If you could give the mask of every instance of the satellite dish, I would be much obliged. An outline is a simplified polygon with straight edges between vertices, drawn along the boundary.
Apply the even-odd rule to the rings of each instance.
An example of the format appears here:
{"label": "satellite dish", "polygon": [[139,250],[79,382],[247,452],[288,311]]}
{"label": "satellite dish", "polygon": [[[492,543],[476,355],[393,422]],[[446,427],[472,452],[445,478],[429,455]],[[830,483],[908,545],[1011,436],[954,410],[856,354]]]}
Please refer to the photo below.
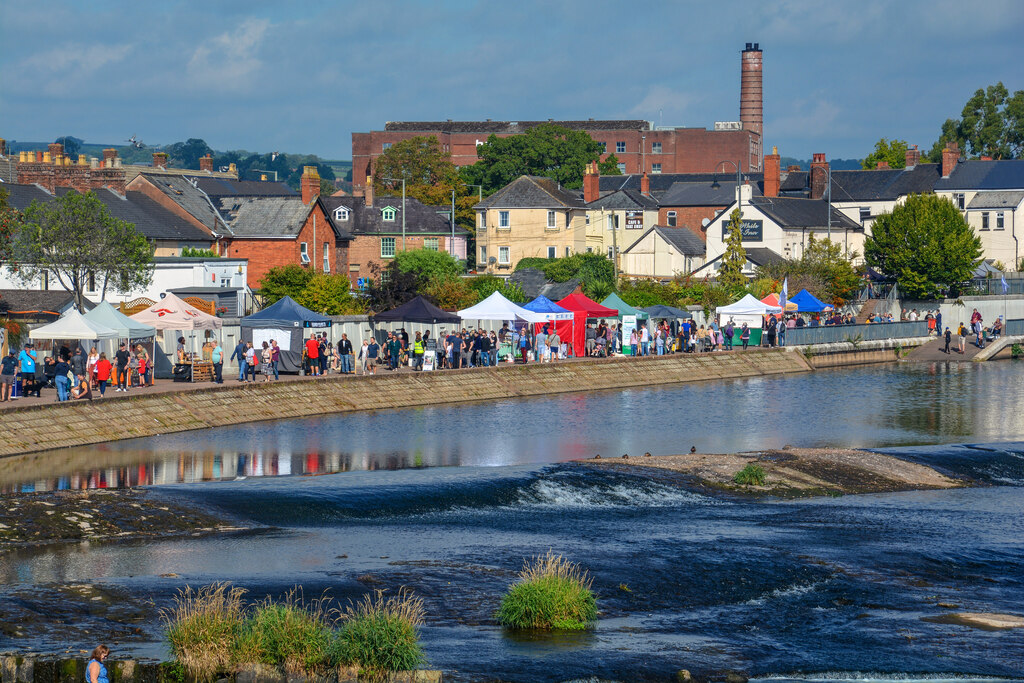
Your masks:
{"label": "satellite dish", "polygon": [[488,258],[488,263],[492,265],[496,263],[497,261],[496,257],[492,256]]}
{"label": "satellite dish", "polygon": [[702,225],[702,227],[706,227],[709,225],[710,221],[708,218],[704,218],[701,223]]}

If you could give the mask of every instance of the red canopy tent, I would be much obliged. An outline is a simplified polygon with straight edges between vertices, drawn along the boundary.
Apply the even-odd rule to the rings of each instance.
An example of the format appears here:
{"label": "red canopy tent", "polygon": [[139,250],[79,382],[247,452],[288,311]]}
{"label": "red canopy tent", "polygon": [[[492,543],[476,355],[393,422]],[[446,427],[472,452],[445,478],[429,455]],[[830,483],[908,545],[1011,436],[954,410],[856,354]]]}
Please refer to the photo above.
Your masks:
{"label": "red canopy tent", "polygon": [[557,305],[574,313],[574,319],[572,343],[572,351],[575,356],[582,357],[585,353],[585,340],[586,322],[588,318],[618,318],[619,311],[602,305],[580,293],[573,293],[558,301]]}

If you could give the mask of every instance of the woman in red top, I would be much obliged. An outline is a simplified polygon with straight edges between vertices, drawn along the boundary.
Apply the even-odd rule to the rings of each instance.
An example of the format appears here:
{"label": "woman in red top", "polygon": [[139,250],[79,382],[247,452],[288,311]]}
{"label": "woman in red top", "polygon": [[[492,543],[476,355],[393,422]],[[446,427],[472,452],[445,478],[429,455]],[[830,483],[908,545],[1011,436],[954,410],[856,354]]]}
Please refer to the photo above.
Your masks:
{"label": "woman in red top", "polygon": [[101,397],[104,395],[106,386],[110,378],[112,366],[105,353],[101,353],[99,361],[97,361],[95,366],[96,370],[96,375],[100,391]]}

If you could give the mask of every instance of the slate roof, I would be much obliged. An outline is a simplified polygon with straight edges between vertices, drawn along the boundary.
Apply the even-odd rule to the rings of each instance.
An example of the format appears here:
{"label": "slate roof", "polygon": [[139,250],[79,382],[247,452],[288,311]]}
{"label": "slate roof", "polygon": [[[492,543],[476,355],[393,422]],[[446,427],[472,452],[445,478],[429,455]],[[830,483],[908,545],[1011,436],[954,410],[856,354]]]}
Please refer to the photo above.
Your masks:
{"label": "slate roof", "polygon": [[704,240],[688,228],[684,228],[660,226],[654,226],[652,229],[668,243],[672,245],[679,253],[689,256],[703,256],[706,252],[706,246]]}
{"label": "slate roof", "polygon": [[551,123],[572,130],[651,130],[650,122],[643,120],[565,120],[558,121],[550,119],[546,121],[452,121],[386,122],[385,131],[420,132],[470,133],[522,133],[529,129],[545,123]]}
{"label": "slate roof", "polygon": [[941,175],[941,167],[936,164],[919,164],[915,167],[903,169],[832,171],[832,200],[837,202],[891,200],[914,193],[931,193]]}
{"label": "slate roof", "polygon": [[[713,181],[701,182],[676,182],[664,193],[658,199],[659,206],[718,206],[722,207],[727,206],[735,201],[735,180],[718,180],[719,188],[712,187]],[[760,186],[752,183],[752,192],[755,197],[762,195]]]}
{"label": "slate roof", "polygon": [[1024,190],[1017,190],[1015,191],[996,191],[980,192],[975,195],[967,206],[967,209],[1013,209],[1020,205],[1022,200],[1024,200]]}
{"label": "slate roof", "polygon": [[[828,223],[829,207],[827,201],[792,197],[755,197],[749,202],[783,228],[816,228],[825,227]],[[834,206],[831,209],[831,224],[834,228],[857,231],[863,229],[859,223],[853,221]]]}
{"label": "slate roof", "polygon": [[984,161],[972,161],[959,162],[948,178],[939,178],[935,185],[935,190],[1003,190],[1024,189],[1024,160]]}
{"label": "slate roof", "polygon": [[[320,201],[324,206],[328,216],[339,231],[353,236],[374,234],[389,235],[397,235],[402,233],[402,198],[389,195],[374,196],[372,207],[365,207],[365,197],[345,196],[322,197]],[[406,234],[451,235],[451,226],[449,217],[438,212],[449,208],[425,205],[416,199],[407,196],[405,201],[406,219]],[[334,220],[334,212],[340,207],[349,208],[350,216],[347,221]],[[397,210],[394,222],[383,221],[382,210],[389,206]],[[470,234],[466,229],[456,225],[455,230],[456,235],[463,236]]]}
{"label": "slate roof", "polygon": [[301,230],[307,217],[316,204],[304,205],[300,197],[221,197],[216,201],[221,214],[229,221],[231,230],[235,237],[296,237]]}
{"label": "slate roof", "polygon": [[192,177],[198,188],[212,198],[226,196],[299,196],[285,182],[244,180],[204,177]]}
{"label": "slate roof", "polygon": [[[670,189],[674,183],[705,183],[710,186],[716,179],[723,187],[727,182],[735,186],[735,172],[733,168],[731,172],[727,171],[718,173],[678,173],[648,174],[651,194],[660,199],[660,195]],[[641,183],[642,173],[616,176],[600,176],[599,181],[599,188],[602,193],[623,189],[633,189],[639,191]],[[744,178],[749,180],[751,184],[759,186],[763,181],[763,173],[743,173]]]}
{"label": "slate roof", "polygon": [[762,266],[780,263],[785,263],[788,259],[768,248],[745,248],[746,259],[758,266]]}
{"label": "slate roof", "polygon": [[[212,236],[164,208],[140,192],[130,190],[123,196],[107,188],[93,189],[94,194],[107,208],[112,216],[133,224],[139,233],[152,240],[169,240],[199,242],[212,242]],[[57,188],[55,196],[50,194],[37,185],[4,185],[10,193],[10,203],[15,207],[22,210],[26,209],[33,201],[48,202],[76,190],[65,187]]]}
{"label": "slate roof", "polygon": [[224,226],[224,219],[217,211],[208,195],[183,177],[158,174],[141,173],[140,176],[162,192],[173,201],[203,224],[212,230],[219,232],[218,226]]}
{"label": "slate roof", "polygon": [[[25,311],[61,313],[74,303],[74,297],[72,293],[60,290],[0,289],[0,313],[17,312]],[[93,309],[96,305],[86,299],[84,306],[87,311]]]}
{"label": "slate roof", "polygon": [[638,190],[630,189],[616,191],[600,197],[596,200],[586,205],[587,209],[621,210],[657,210],[659,204],[653,198],[642,194]]}
{"label": "slate roof", "polygon": [[585,204],[578,192],[562,188],[552,179],[545,177],[524,175],[499,190],[483,201],[474,206],[475,209],[508,208],[535,208],[548,209],[571,208],[584,208]]}
{"label": "slate roof", "polygon": [[525,295],[531,300],[542,295],[553,301],[560,300],[575,291],[580,286],[581,282],[577,277],[562,283],[548,281],[542,270],[531,268],[523,268],[514,272],[510,277],[510,281],[519,284]]}
{"label": "slate roof", "polygon": [[807,190],[809,183],[809,172],[805,171],[785,171],[780,174],[780,192],[801,192]]}

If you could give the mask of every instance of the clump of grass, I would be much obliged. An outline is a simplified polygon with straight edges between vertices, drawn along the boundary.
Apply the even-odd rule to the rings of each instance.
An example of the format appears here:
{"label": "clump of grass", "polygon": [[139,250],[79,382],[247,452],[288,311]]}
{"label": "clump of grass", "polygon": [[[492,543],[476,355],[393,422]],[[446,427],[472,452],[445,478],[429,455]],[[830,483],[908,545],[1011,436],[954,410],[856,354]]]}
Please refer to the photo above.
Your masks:
{"label": "clump of grass", "polygon": [[230,671],[234,662],[233,651],[235,641],[245,619],[245,610],[241,599],[245,591],[225,583],[216,583],[196,589],[187,587],[178,593],[172,606],[161,611],[161,617],[166,625],[166,634],[173,654],[190,676],[197,680],[212,680],[219,674]]}
{"label": "clump of grass", "polygon": [[1024,357],[1024,348],[1018,343],[1014,343],[1011,347],[1011,358],[1016,359]]}
{"label": "clump of grass", "polygon": [[735,474],[733,478],[734,482],[741,485],[753,485],[762,486],[765,484],[766,476],[762,467],[755,463],[749,463],[742,469]]}
{"label": "clump of grass", "polygon": [[517,582],[513,584],[503,598],[496,615],[497,621],[507,627],[517,629],[534,629],[583,630],[591,626],[596,620],[596,599],[591,589],[592,580],[585,570],[549,550],[547,554],[526,562]]}
{"label": "clump of grass", "polygon": [[363,675],[375,679],[383,679],[390,672],[416,669],[425,659],[419,640],[418,628],[423,622],[424,613],[422,600],[414,597],[403,587],[396,595],[385,598],[383,591],[379,591],[346,608],[342,614],[344,622],[333,645],[332,658],[338,662],[358,666]]}
{"label": "clump of grass", "polygon": [[288,673],[297,674],[323,673],[328,668],[336,665],[330,655],[335,636],[330,615],[324,610],[322,601],[304,604],[298,591],[290,591],[282,603],[275,603],[269,599],[255,606],[249,616],[241,626],[234,644],[234,660],[243,663],[257,662],[275,666],[283,666]]}

